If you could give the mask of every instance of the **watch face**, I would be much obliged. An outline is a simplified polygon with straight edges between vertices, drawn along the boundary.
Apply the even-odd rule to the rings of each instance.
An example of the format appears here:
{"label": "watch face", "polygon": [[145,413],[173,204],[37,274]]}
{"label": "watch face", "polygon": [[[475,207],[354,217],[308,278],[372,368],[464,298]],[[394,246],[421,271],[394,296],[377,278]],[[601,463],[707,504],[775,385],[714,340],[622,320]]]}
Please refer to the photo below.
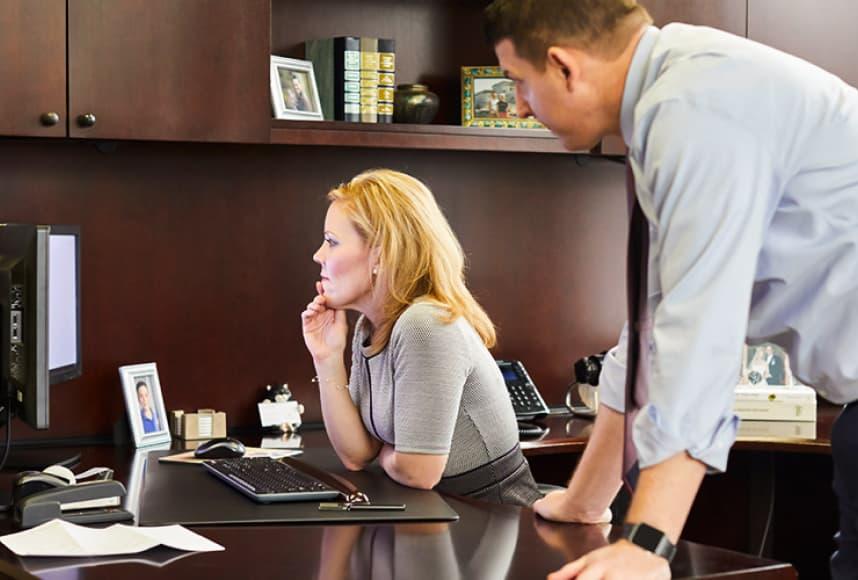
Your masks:
{"label": "watch face", "polygon": [[650,551],[656,551],[661,541],[665,536],[662,532],[646,524],[639,524],[634,531],[634,543]]}

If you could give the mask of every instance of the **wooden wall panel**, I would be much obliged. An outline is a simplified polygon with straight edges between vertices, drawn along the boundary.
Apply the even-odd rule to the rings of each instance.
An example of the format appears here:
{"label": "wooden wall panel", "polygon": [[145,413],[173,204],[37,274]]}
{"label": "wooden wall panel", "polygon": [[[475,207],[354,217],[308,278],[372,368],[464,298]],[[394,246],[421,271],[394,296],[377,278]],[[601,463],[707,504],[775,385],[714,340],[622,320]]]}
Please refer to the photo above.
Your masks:
{"label": "wooden wall panel", "polygon": [[828,0],[823,3],[807,0],[749,0],[749,38],[766,44],[807,60],[839,76],[852,86],[858,86],[858,65],[855,57],[858,46],[854,23],[858,20],[858,6],[854,0]]}
{"label": "wooden wall panel", "polygon": [[[52,429],[37,436],[105,435],[124,411],[116,367],[123,364],[157,361],[168,408],[212,407],[227,411],[231,427],[257,424],[255,405],[266,382],[287,381],[307,408],[305,420],[319,419],[318,395],[310,381],[314,373],[300,334],[299,312],[313,295],[318,266],[310,260],[320,241],[328,188],[366,168],[383,164],[421,177],[435,190],[470,259],[470,285],[500,328],[500,344],[496,356],[522,358],[551,403],[560,404],[574,359],[612,345],[624,320],[625,200],[622,165],[595,159],[582,166],[569,156],[194,144],[120,143],[114,153],[100,153],[91,143],[0,142],[0,204],[3,221],[81,224],[84,374],[80,379],[52,387]],[[37,434],[16,427],[16,439]]]}
{"label": "wooden wall panel", "polygon": [[747,36],[747,8],[748,0],[642,0],[641,3],[647,8],[654,20],[655,25],[662,26],[671,22],[681,22],[690,24],[708,26],[727,31],[740,36]]}

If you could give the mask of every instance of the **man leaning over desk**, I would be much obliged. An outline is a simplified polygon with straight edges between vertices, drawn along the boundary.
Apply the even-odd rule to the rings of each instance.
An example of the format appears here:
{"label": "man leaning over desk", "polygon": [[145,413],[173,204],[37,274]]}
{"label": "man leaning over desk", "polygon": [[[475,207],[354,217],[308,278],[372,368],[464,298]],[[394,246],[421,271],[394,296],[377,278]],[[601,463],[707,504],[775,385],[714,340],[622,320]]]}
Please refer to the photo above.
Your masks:
{"label": "man leaning over desk", "polygon": [[[633,0],[496,0],[485,12],[486,32],[508,77],[515,82],[518,115],[538,117],[571,150],[589,150],[607,135],[621,135],[627,146],[631,188],[639,205],[640,238],[630,238],[630,249],[649,248],[636,279],[645,280],[640,317],[635,317],[606,361],[600,383],[602,403],[592,436],[566,491],[556,492],[533,505],[538,514],[555,521],[603,522],[623,476],[626,355],[640,354],[629,389],[641,406],[630,429],[640,471],[626,524],[626,538],[568,564],[551,578],[669,578],[669,547],[677,542],[704,473],[724,471],[738,422],[731,409],[743,342],[773,341],[788,351],[796,376],[833,402],[847,404],[833,429],[834,486],[841,510],[838,547],[831,564],[833,578],[858,578],[858,307],[858,92],[838,78],[804,61],[740,37],[708,28],[675,24],[656,29],[646,11]],[[627,340],[630,330],[640,334],[640,341]]]}

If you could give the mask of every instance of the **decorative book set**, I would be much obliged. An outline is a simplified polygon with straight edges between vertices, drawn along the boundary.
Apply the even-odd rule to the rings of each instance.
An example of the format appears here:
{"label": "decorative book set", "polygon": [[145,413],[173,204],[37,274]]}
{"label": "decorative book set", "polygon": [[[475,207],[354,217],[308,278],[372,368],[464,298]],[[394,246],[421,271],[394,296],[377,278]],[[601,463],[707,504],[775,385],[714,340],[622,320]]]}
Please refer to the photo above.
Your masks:
{"label": "decorative book set", "polygon": [[393,119],[393,99],[395,83],[395,41],[391,39],[368,37],[343,36],[305,41],[306,59],[313,63],[324,119],[368,123],[391,123]]}

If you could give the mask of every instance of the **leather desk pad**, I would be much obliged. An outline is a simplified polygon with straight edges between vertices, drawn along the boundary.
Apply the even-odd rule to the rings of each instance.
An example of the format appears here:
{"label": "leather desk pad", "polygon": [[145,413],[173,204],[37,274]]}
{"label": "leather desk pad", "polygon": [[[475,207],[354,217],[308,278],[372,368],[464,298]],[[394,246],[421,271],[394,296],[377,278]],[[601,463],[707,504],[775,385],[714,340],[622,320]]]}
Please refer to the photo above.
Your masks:
{"label": "leather desk pad", "polygon": [[347,478],[376,503],[403,503],[408,507],[403,511],[318,511],[318,501],[258,503],[210,474],[201,465],[161,463],[156,459],[170,451],[153,451],[148,454],[140,498],[138,520],[139,525],[158,525],[177,524],[196,525],[281,523],[319,523],[393,521],[455,521],[459,516],[437,492],[418,490],[400,485],[389,478],[376,464],[361,472],[349,472],[341,464],[332,449],[309,449],[296,458]]}

